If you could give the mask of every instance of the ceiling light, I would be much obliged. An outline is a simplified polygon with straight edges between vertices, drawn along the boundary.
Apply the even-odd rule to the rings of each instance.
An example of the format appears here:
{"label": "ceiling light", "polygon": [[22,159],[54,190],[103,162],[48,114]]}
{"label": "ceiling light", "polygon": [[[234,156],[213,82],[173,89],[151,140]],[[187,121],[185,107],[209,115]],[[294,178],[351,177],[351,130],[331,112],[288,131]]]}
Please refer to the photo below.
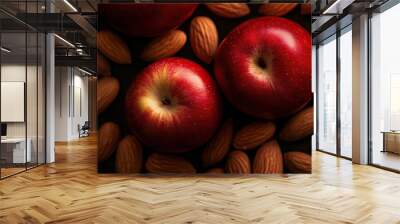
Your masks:
{"label": "ceiling light", "polygon": [[74,12],[78,12],[78,10],[67,0],[63,0],[65,4],[69,6]]}
{"label": "ceiling light", "polygon": [[78,70],[90,76],[94,75],[93,74],[83,69],[78,67]]}
{"label": "ceiling light", "polygon": [[1,49],[0,47],[1,51],[3,51],[7,53],[10,53],[12,51],[4,47],[1,47]]}
{"label": "ceiling light", "polygon": [[344,9],[346,8],[354,2],[356,0],[337,0],[334,2],[323,11],[322,14],[326,15],[327,14],[342,14]]}
{"label": "ceiling light", "polygon": [[58,38],[58,39],[62,41],[69,46],[73,48],[75,48],[75,45],[74,45],[70,42],[60,36],[56,34],[53,35]]}
{"label": "ceiling light", "polygon": [[337,6],[340,1],[341,0],[337,0],[327,8],[324,10],[322,14],[326,14],[331,13],[332,9],[336,9]]}

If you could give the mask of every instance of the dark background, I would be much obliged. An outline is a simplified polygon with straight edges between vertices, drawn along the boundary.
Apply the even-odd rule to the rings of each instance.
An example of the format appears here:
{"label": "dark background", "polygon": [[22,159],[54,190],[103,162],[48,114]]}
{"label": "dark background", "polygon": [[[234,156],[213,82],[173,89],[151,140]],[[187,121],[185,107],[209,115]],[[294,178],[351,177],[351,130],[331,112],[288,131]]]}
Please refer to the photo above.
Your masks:
{"label": "dark background", "polygon": [[[121,65],[110,62],[112,75],[118,79],[120,83],[120,90],[115,100],[105,111],[98,115],[99,128],[104,122],[112,121],[119,124],[122,134],[121,138],[129,134],[128,128],[125,119],[123,103],[124,102],[125,94],[134,78],[141,70],[151,63],[140,60],[139,56],[143,48],[152,38],[129,38],[111,28],[105,20],[101,13],[106,8],[99,4],[98,27],[100,31],[105,28],[110,29],[119,34],[126,42],[130,48],[132,56],[132,65]],[[218,32],[219,44],[231,30],[244,21],[262,16],[258,12],[258,8],[261,4],[249,4],[251,10],[250,14],[241,18],[233,19],[220,17],[213,14],[203,5],[199,5],[191,17],[182,24],[178,29],[183,30],[187,36],[187,41],[185,45],[174,57],[183,57],[194,61],[203,67],[208,70],[209,74],[213,77],[213,62],[209,64],[204,63],[196,57],[191,49],[190,44],[189,29],[192,18],[199,16],[206,16],[211,18],[216,25]],[[223,117],[226,118],[230,116],[234,118],[235,131],[245,124],[258,119],[251,117],[239,112],[230,105],[226,100],[222,100],[225,104]],[[288,143],[282,142],[279,143],[283,152],[292,150],[297,151],[302,151],[311,154],[311,137],[301,141]],[[284,17],[289,19],[301,25],[311,33],[311,15],[300,15],[300,3],[296,8]],[[190,160],[195,167],[198,173],[204,172],[206,169],[201,166],[201,150],[203,147],[197,149],[183,154],[179,154]],[[115,152],[109,159],[98,164],[98,173],[111,173],[115,172],[114,162],[115,160]],[[283,123],[287,118],[279,120],[273,120],[277,127],[276,135]],[[144,147],[143,156],[144,154],[143,166],[151,150]],[[247,153],[252,162],[254,155],[257,150],[255,148]],[[213,167],[224,167],[225,160]],[[313,105],[312,100],[308,105]],[[141,173],[145,173],[144,168]]]}

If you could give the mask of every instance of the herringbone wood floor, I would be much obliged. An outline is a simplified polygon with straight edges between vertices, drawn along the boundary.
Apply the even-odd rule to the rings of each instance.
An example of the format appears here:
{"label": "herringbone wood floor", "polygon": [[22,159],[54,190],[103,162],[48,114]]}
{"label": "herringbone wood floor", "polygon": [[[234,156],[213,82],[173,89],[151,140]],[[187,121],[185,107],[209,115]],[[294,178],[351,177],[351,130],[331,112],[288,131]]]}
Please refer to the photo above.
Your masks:
{"label": "herringbone wood floor", "polygon": [[179,223],[374,223],[400,223],[400,175],[366,166],[353,165],[348,161],[317,152],[313,156],[313,175],[307,175],[228,177],[139,177],[111,175],[96,175],[96,150],[95,139],[91,137],[80,141],[57,145],[57,163],[40,167],[10,178],[0,181],[0,223]]}

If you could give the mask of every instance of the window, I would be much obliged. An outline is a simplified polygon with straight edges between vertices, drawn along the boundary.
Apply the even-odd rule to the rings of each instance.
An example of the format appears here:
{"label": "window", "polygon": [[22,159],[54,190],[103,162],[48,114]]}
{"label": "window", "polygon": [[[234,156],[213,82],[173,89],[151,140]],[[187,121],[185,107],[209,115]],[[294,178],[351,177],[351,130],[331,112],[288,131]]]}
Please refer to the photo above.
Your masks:
{"label": "window", "polygon": [[371,162],[376,165],[383,166],[391,169],[400,170],[400,103],[399,99],[400,93],[400,66],[399,59],[400,45],[398,41],[400,38],[400,30],[396,28],[400,19],[400,4],[399,4],[381,13],[373,15],[371,19],[371,54],[371,80],[370,117],[371,123],[370,128],[370,135],[372,143],[371,154]]}
{"label": "window", "polygon": [[323,43],[319,45],[318,52],[318,57],[317,61],[318,65],[318,105],[318,149],[324,151],[332,153],[336,153],[336,125],[336,79],[337,75],[336,68],[336,36],[333,36]]}
{"label": "window", "polygon": [[338,36],[334,35],[321,43],[320,43],[317,51],[318,89],[317,93],[318,137],[317,146],[319,150],[334,154],[350,159],[352,156],[352,26],[350,25],[340,31]]}
{"label": "window", "polygon": [[352,31],[350,26],[341,31],[340,42],[340,96],[340,154],[345,157],[352,158]]}

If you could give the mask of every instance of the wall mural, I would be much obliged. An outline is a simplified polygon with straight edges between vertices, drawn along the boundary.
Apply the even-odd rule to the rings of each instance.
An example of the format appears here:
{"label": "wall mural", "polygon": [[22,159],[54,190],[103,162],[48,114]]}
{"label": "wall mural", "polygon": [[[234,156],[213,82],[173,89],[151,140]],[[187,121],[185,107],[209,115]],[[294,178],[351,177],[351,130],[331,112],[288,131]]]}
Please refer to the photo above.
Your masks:
{"label": "wall mural", "polygon": [[98,135],[98,173],[169,173],[192,174],[196,173],[221,174],[256,174],[311,173],[311,138],[313,131],[313,107],[311,85],[311,5],[290,3],[253,4],[237,3],[183,4],[111,4],[99,4],[99,31],[97,37],[99,54],[97,58],[98,68],[97,100],[99,128]]}

